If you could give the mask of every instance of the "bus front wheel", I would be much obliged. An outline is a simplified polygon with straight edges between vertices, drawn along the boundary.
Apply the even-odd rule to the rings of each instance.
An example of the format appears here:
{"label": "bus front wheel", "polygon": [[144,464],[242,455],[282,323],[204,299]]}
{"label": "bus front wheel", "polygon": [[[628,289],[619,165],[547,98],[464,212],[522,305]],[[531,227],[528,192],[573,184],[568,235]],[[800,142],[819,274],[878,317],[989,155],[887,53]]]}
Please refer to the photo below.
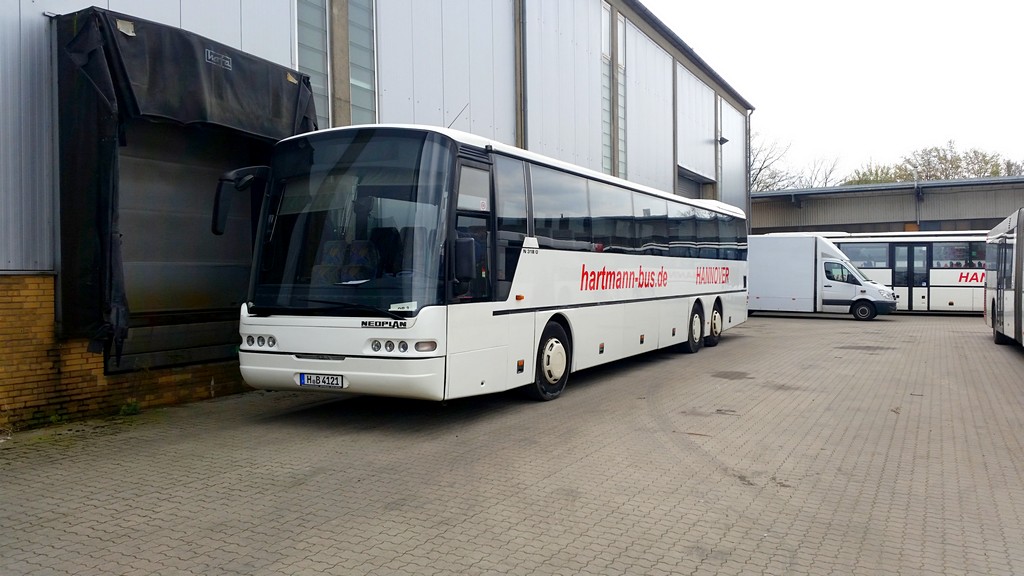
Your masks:
{"label": "bus front wheel", "polygon": [[536,373],[534,384],[527,387],[528,394],[536,400],[545,401],[553,400],[561,395],[566,385],[571,365],[571,347],[566,334],[562,326],[556,322],[549,322],[543,331],[538,351]]}
{"label": "bus front wheel", "polygon": [[704,324],[703,313],[699,306],[694,306],[689,317],[688,337],[686,342],[682,346],[683,351],[689,353],[695,353],[699,351],[703,342],[703,328]]}

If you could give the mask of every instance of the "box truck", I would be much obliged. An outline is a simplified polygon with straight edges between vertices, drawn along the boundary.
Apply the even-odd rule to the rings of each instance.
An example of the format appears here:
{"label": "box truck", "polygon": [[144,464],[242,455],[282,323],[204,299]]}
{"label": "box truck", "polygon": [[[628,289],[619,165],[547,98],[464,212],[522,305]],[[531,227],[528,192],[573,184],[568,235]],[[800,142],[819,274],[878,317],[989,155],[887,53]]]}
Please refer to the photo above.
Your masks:
{"label": "box truck", "polygon": [[748,240],[749,311],[841,313],[848,313],[858,320],[870,320],[878,314],[887,314],[896,311],[895,293],[885,286],[870,280],[853,265],[842,251],[827,238],[807,233],[781,234],[751,235]]}

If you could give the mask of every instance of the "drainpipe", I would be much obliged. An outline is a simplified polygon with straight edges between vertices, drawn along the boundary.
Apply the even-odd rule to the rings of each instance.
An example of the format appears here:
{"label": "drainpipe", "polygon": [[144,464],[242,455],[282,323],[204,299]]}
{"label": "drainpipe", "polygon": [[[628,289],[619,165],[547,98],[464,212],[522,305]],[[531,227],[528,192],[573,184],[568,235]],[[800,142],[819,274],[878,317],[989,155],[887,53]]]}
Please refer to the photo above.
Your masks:
{"label": "drainpipe", "polygon": [[919,181],[918,172],[916,168],[913,169],[914,180],[915,210],[916,224],[920,230],[921,215],[921,205],[923,201],[923,192],[920,186]]}

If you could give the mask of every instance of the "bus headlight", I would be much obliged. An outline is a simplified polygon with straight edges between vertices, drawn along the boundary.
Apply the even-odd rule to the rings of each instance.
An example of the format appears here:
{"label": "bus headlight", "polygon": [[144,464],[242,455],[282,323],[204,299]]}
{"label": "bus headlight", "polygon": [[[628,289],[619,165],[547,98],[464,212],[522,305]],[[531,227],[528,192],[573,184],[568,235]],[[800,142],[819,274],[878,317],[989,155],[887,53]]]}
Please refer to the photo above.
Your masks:
{"label": "bus headlight", "polygon": [[250,349],[257,348],[275,348],[277,345],[276,337],[267,335],[250,335],[252,334],[245,336],[243,344]]}
{"label": "bus headlight", "polygon": [[395,347],[394,342],[389,340],[385,344],[385,349],[388,353],[393,351]]}
{"label": "bus headlight", "polygon": [[436,341],[421,341],[416,343],[414,347],[417,352],[432,352],[437,349],[437,345]]}
{"label": "bus headlight", "polygon": [[372,350],[375,352],[379,352],[381,349],[381,342],[378,340],[374,340],[371,345]]}
{"label": "bus headlight", "polygon": [[398,345],[399,352],[403,353],[407,352],[408,348],[408,343],[404,341],[400,341]]}

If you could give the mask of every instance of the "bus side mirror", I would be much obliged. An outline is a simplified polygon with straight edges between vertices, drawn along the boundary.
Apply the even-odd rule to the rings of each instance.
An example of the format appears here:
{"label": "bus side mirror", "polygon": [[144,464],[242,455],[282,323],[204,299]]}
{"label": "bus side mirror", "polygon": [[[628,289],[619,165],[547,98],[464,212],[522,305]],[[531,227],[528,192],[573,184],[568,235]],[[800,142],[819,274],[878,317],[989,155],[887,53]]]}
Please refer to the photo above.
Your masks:
{"label": "bus side mirror", "polygon": [[457,238],[455,245],[455,278],[460,282],[468,282],[475,278],[475,240],[472,238]]}
{"label": "bus side mirror", "polygon": [[220,177],[216,191],[211,228],[213,234],[220,235],[224,233],[233,195],[238,192],[247,190],[256,183],[265,184],[269,176],[269,166],[254,166],[226,172]]}

